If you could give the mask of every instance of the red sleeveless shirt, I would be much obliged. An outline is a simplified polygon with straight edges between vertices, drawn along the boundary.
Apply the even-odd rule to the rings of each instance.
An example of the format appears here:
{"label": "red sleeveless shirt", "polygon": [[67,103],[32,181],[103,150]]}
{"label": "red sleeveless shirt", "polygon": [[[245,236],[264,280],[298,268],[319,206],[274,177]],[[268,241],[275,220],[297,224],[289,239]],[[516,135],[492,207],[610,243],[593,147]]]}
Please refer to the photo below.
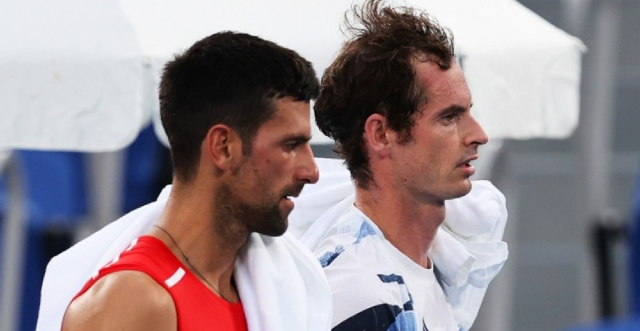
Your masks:
{"label": "red sleeveless shirt", "polygon": [[111,273],[119,271],[130,270],[143,272],[151,277],[168,291],[173,300],[177,314],[178,330],[182,331],[203,330],[235,330],[246,331],[247,327],[244,312],[241,303],[230,303],[217,296],[207,287],[178,260],[164,243],[155,237],[147,236],[142,236],[133,241],[131,245],[111,262],[99,270],[98,274],[90,279],[76,296],[76,298],[84,293],[101,278]]}

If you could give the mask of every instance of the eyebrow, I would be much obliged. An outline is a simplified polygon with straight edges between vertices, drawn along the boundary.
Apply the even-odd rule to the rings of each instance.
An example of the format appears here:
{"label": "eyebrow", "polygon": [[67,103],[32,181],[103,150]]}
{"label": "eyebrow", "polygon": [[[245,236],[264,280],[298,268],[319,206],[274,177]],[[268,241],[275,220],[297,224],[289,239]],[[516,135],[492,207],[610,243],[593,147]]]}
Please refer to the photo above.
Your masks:
{"label": "eyebrow", "polygon": [[301,142],[308,142],[312,139],[311,135],[301,134],[286,134],[282,139],[282,141],[288,141],[295,140]]}
{"label": "eyebrow", "polygon": [[[461,114],[467,111],[467,108],[463,106],[454,104],[439,110],[436,115],[439,116],[443,115],[448,113]],[[472,104],[468,107],[470,108],[474,105]]]}

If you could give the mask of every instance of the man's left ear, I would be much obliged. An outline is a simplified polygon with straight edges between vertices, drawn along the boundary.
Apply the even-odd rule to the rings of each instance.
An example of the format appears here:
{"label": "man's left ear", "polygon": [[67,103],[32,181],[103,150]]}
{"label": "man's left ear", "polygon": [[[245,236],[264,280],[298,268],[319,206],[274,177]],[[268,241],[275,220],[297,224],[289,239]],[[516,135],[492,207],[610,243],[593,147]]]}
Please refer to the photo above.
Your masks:
{"label": "man's left ear", "polygon": [[380,154],[388,153],[388,149],[390,142],[388,135],[392,131],[388,129],[387,120],[385,116],[376,113],[369,116],[365,122],[363,137],[369,153]]}
{"label": "man's left ear", "polygon": [[233,169],[236,163],[240,161],[242,154],[242,141],[238,133],[227,125],[222,124],[218,124],[211,127],[204,139],[202,152],[210,161],[214,165],[221,170]]}

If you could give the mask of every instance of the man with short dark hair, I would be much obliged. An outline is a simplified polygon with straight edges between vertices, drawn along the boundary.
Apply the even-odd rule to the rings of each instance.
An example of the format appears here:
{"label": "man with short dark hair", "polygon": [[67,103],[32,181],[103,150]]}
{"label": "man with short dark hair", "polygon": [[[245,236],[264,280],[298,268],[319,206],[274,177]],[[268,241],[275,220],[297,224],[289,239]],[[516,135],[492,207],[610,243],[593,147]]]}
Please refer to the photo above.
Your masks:
{"label": "man with short dark hair", "polygon": [[160,87],[161,118],[170,143],[174,173],[171,193],[155,225],[91,278],[71,303],[64,316],[62,330],[247,330],[247,325],[238,287],[233,278],[235,264],[240,250],[252,233],[279,237],[287,228],[287,218],[293,207],[290,198],[299,195],[304,185],[318,181],[318,173],[310,146],[310,101],[318,95],[318,82],[311,64],[295,52],[254,36],[240,33],[221,32],[202,39],[165,66]]}
{"label": "man with short dark hair", "polygon": [[348,26],[354,35],[344,46],[322,78],[320,95],[314,107],[318,126],[326,135],[335,139],[337,153],[344,158],[356,186],[355,204],[349,212],[342,214],[314,251],[322,263],[332,291],[333,303],[333,330],[458,330],[463,328],[455,319],[449,300],[444,293],[430,256],[430,248],[438,230],[445,218],[445,201],[466,195],[471,189],[470,177],[475,171],[470,162],[478,158],[478,147],[488,142],[488,137],[470,113],[472,98],[462,70],[456,62],[451,33],[425,13],[409,7],[387,7],[375,0],[354,9],[355,22]]}

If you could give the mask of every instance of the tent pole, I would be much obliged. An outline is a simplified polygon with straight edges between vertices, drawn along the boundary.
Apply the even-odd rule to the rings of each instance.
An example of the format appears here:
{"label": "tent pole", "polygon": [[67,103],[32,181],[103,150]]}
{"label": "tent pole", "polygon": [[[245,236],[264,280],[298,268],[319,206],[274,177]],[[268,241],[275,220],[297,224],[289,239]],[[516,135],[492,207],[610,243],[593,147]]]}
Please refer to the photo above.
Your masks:
{"label": "tent pole", "polygon": [[3,231],[3,250],[2,263],[3,267],[0,271],[2,283],[1,290],[0,329],[9,331],[18,330],[21,303],[20,296],[22,288],[23,271],[25,251],[26,226],[25,195],[22,175],[19,163],[14,153],[6,162],[5,174],[7,179],[8,205]]}

